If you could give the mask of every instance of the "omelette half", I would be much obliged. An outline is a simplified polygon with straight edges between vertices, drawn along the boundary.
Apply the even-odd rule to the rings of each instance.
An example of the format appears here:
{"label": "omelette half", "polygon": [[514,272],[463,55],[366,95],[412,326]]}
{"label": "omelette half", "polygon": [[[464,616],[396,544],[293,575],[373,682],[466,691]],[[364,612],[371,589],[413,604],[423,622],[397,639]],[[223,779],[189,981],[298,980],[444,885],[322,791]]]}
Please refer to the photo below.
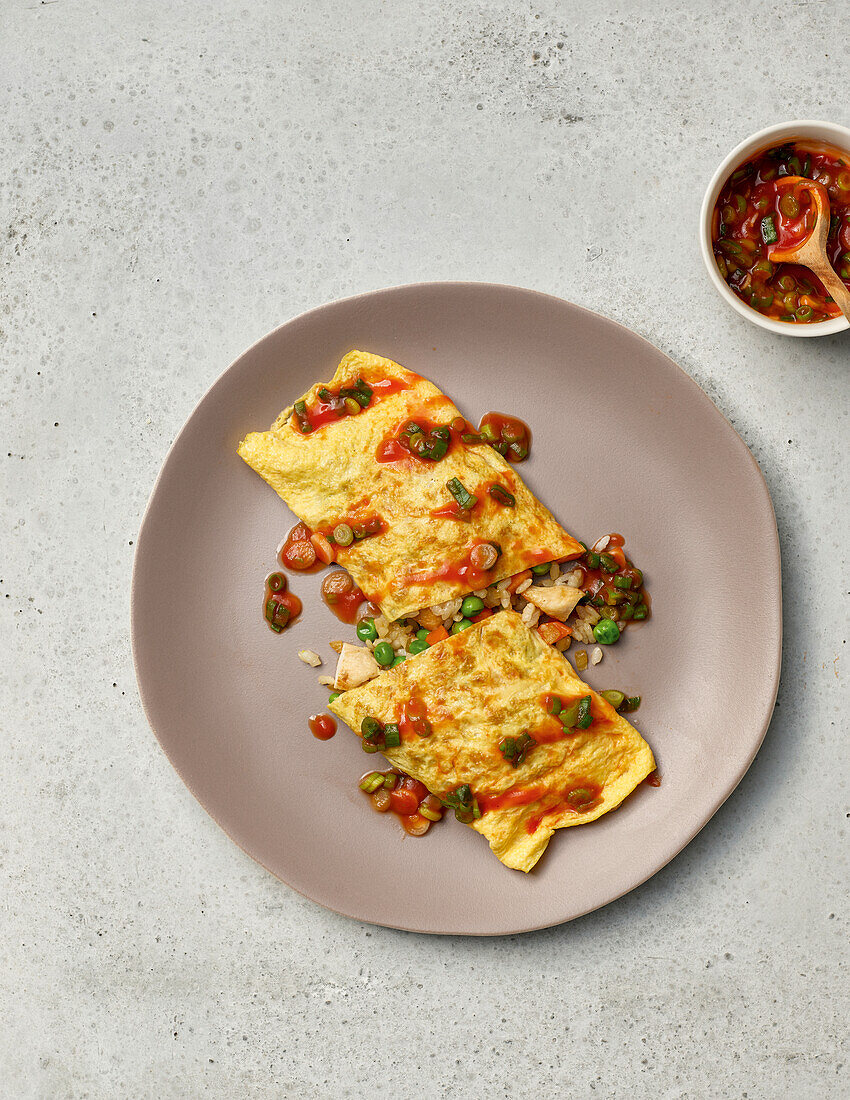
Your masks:
{"label": "omelette half", "polygon": [[[656,767],[652,751],[636,729],[578,677],[568,662],[525,625],[514,611],[502,611],[435,645],[422,654],[339,696],[328,706],[355,731],[360,731],[364,717],[399,726],[400,745],[382,750],[388,761],[423,783],[431,793],[449,802],[466,784],[481,816],[467,822],[487,839],[495,855],[508,867],[529,872],[540,859],[554,830],[590,822],[618,806]],[[560,717],[550,712],[558,706],[565,715],[584,699],[586,728],[565,728]],[[502,747],[511,742],[526,746],[523,760],[515,768]]]}
{"label": "omelette half", "polygon": [[[354,350],[342,359],[331,382],[315,384],[305,395],[282,412],[269,431],[249,433],[238,448],[240,456],[267,481],[311,532],[331,536],[340,523],[367,533],[346,546],[334,545],[336,560],[347,569],[360,589],[391,621],[514,575],[533,565],[576,558],[584,552],[582,545],[564,530],[525,485],[513,467],[489,445],[462,439],[475,434],[450,399],[429,381],[388,359]],[[413,422],[423,431],[419,444],[437,449],[438,460],[413,453],[405,430]],[[463,509],[456,494],[463,490],[475,502]]]}

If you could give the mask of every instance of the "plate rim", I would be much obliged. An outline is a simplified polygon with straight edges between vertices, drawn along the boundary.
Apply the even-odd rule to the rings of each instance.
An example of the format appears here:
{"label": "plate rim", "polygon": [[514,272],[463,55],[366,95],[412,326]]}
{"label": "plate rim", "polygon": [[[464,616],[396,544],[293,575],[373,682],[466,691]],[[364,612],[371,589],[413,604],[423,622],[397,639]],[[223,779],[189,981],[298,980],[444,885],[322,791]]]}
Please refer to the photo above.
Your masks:
{"label": "plate rim", "polygon": [[[781,673],[783,649],[783,585],[780,540],[774,505],[765,476],[750,449],[729,419],[693,377],[668,354],[632,328],[603,314],[553,294],[512,284],[466,280],[427,280],[392,285],[329,300],[287,319],[251,343],[216,376],[193,405],[163,457],[148,496],[137,531],[130,577],[130,644],[136,685],[144,716],[161,750],[176,774],[207,815],[246,856],[300,896],[336,914],[372,926],[435,936],[467,936],[487,938],[533,932],[569,923],[607,906],[644,885],[682,852],[709,823],[740,784],[762,746],[774,714]],[[750,751],[732,779],[712,802],[708,814],[662,861],[631,885],[600,903],[564,917],[497,931],[441,930],[366,918],[332,905],[291,884],[241,843],[197,791],[194,785],[176,765],[153,721],[141,676],[137,607],[140,551],[144,544],[143,536],[167,467],[184,434],[200,408],[230,372],[261,345],[288,327],[302,322],[330,307],[348,305],[404,291],[448,291],[462,288],[485,292],[505,292],[540,299],[557,308],[565,305],[640,340],[678,372],[695,391],[697,400],[704,400],[730,432],[733,442],[745,455],[753,466],[770,511],[772,544],[772,563],[779,582],[771,594],[777,621],[771,685],[760,731]]]}

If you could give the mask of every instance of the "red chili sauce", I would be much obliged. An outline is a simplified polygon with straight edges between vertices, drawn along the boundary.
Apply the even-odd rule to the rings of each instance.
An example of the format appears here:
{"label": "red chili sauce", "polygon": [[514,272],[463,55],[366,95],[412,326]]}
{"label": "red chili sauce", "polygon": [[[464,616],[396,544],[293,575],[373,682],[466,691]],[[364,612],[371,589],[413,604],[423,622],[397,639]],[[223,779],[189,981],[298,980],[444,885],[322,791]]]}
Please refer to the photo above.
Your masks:
{"label": "red chili sauce", "polygon": [[431,735],[433,731],[433,726],[427,715],[427,707],[424,700],[414,696],[407,700],[403,705],[398,724],[402,739],[410,739],[414,737],[426,737]]}
{"label": "red chili sauce", "polygon": [[368,538],[386,531],[388,526],[380,516],[369,516],[347,517],[312,531],[304,522],[297,523],[289,532],[279,551],[279,559],[284,566],[292,570],[302,572],[316,572],[324,565],[335,562],[339,552]]}
{"label": "red chili sauce", "polygon": [[590,781],[585,781],[568,790],[553,803],[536,814],[531,816],[526,823],[526,830],[529,834],[533,834],[541,824],[544,818],[552,814],[562,812],[566,810],[577,814],[586,813],[600,805],[602,790],[601,786]]}
{"label": "red chili sauce", "polygon": [[321,596],[326,605],[340,621],[349,624],[355,623],[358,618],[358,612],[366,597],[347,572],[343,570],[334,570],[327,574],[321,585]]}
{"label": "red chili sauce", "polygon": [[284,574],[275,572],[266,577],[263,605],[263,617],[272,631],[279,634],[300,614],[302,607],[300,599],[292,593],[287,591],[287,580]]}
{"label": "red chili sauce", "polygon": [[361,778],[359,787],[368,796],[374,810],[383,813],[392,812],[399,820],[406,833],[412,836],[424,836],[433,822],[442,819],[443,809],[440,799],[430,794],[424,785],[398,769],[393,768],[385,772],[369,772]]}
{"label": "red chili sauce", "polygon": [[521,419],[497,412],[489,412],[482,417],[479,428],[479,434],[483,437],[483,441],[488,443],[511,463],[523,461],[529,456],[531,445],[531,432],[529,426]]}
{"label": "red chili sauce", "polygon": [[[624,550],[624,537],[615,533],[608,536],[608,544],[598,551],[591,549],[573,563],[573,568],[581,568],[583,576],[578,586],[587,591],[589,604],[598,608],[612,608],[621,621],[642,621],[650,616],[650,599],[643,582],[643,574],[626,556]],[[595,547],[605,540],[599,539]]]}
{"label": "red chili sauce", "polygon": [[319,559],[316,548],[312,542],[313,532],[303,523],[299,522],[291,529],[278,553],[279,560],[283,566],[292,570],[302,572],[316,572],[321,569],[324,563]]}
{"label": "red chili sauce", "polygon": [[656,770],[648,775],[645,780],[647,785],[656,788],[661,786],[661,777]]}
{"label": "red chili sauce", "polygon": [[350,415],[356,415],[383,398],[409,388],[409,383],[399,379],[385,379],[366,382],[359,377],[354,384],[334,390],[322,386],[317,392],[317,402],[308,408],[304,401],[295,402],[290,422],[297,434],[308,435],[329,423],[336,422]]}
{"label": "red chili sauce", "polygon": [[331,739],[335,734],[337,729],[337,725],[334,718],[325,714],[310,715],[308,724],[311,732],[317,739],[324,741]]}
{"label": "red chili sauce", "polygon": [[798,141],[767,149],[735,170],[721,189],[712,217],[712,247],[720,274],[739,298],[767,317],[791,323],[813,323],[841,315],[839,309],[815,275],[803,266],[773,262],[770,257],[773,248],[788,248],[800,243],[811,231],[816,220],[811,198],[802,186],[782,182],[789,177],[804,177],[822,183],[828,192],[831,212],[826,251],[831,265],[850,288],[850,154],[818,143]]}
{"label": "red chili sauce", "polygon": [[449,422],[439,422],[422,412],[411,414],[395,428],[379,444],[375,454],[376,461],[380,463],[398,462],[414,459],[426,464],[438,462],[459,445],[463,435],[474,431],[463,418],[458,417]]}

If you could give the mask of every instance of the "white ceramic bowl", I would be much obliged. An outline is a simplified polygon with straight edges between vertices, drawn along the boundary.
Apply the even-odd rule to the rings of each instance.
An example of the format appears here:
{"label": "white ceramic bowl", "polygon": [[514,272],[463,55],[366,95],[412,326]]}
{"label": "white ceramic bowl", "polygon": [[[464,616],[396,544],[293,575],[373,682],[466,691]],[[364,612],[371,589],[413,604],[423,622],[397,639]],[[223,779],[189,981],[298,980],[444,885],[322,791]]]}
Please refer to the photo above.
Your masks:
{"label": "white ceramic bowl", "polygon": [[713,209],[724,183],[733,171],[760,151],[792,139],[800,138],[826,142],[850,154],[850,129],[833,123],[807,120],[795,120],[759,130],[734,148],[718,167],[709,183],[700,211],[700,248],[709,277],[722,298],[743,317],[760,327],[779,334],[800,337],[812,337],[836,333],[850,328],[850,323],[842,316],[825,321],[808,324],[793,324],[768,318],[742,301],[731,289],[719,273],[713,254],[711,234],[711,224]]}

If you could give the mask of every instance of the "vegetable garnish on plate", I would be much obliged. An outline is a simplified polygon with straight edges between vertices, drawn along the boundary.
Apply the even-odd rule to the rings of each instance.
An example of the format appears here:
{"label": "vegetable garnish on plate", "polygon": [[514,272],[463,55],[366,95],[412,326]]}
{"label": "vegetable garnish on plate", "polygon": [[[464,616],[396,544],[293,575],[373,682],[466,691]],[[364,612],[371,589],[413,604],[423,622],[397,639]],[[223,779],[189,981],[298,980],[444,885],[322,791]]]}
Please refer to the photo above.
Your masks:
{"label": "vegetable garnish on plate", "polygon": [[649,745],[606,698],[587,687],[562,657],[511,611],[503,611],[449,637],[414,659],[334,698],[328,708],[360,734],[365,752],[379,751],[485,837],[498,858],[509,867],[527,871],[537,863],[555,829],[586,823],[615,808],[656,767]]}
{"label": "vegetable garnish on plate", "polygon": [[721,275],[737,296],[763,315],[789,323],[814,323],[838,316],[841,312],[814,273],[799,265],[771,261],[773,247],[785,249],[801,243],[814,228],[814,208],[809,192],[792,178],[801,177],[822,183],[828,193],[831,217],[827,240],[827,256],[838,275],[850,289],[850,154],[814,141],[800,140],[767,149],[733,171],[721,190],[711,219],[714,256]]}
{"label": "vegetable garnish on plate", "polygon": [[[293,568],[310,568],[318,561],[334,560],[347,568],[357,586],[391,621],[511,577],[532,566],[578,558],[584,549],[530,492],[508,459],[526,457],[530,436],[511,422],[475,433],[449,398],[430,382],[390,360],[354,350],[342,360],[331,383],[316,383],[303,397],[283,411],[269,431],[250,433],[239,446],[240,456],[271,485],[299,517],[303,527],[284,553]],[[459,514],[433,514],[447,507]],[[490,442],[507,451],[505,458]],[[397,449],[387,451],[388,439]]]}

